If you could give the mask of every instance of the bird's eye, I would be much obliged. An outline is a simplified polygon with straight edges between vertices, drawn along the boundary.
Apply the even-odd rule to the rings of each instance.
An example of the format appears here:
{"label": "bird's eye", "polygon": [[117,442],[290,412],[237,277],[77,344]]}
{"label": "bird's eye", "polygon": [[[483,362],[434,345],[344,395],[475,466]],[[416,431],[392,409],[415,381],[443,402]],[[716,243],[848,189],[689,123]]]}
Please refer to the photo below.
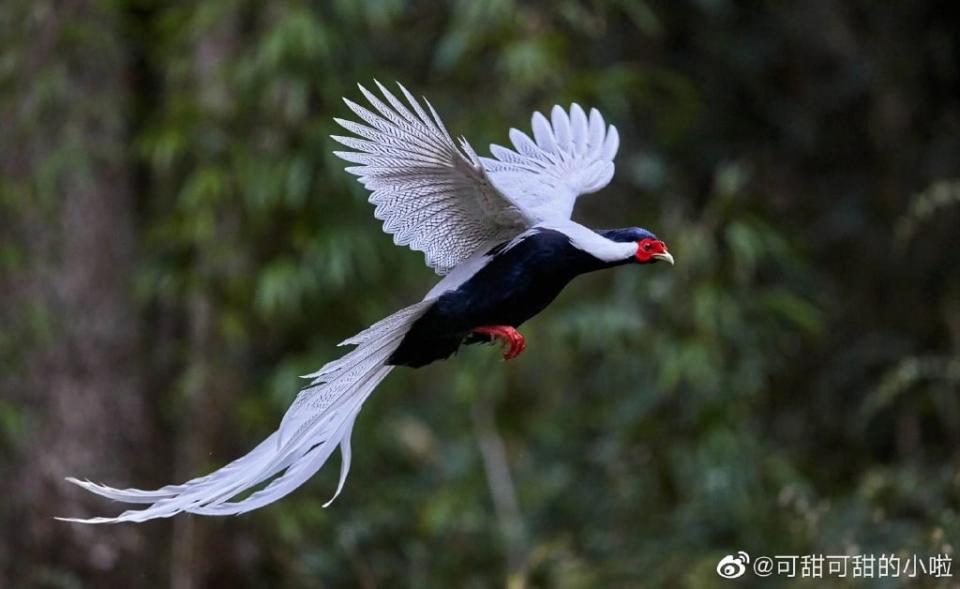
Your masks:
{"label": "bird's eye", "polygon": [[646,243],[644,247],[645,250],[650,250],[652,247],[653,246],[649,243]]}

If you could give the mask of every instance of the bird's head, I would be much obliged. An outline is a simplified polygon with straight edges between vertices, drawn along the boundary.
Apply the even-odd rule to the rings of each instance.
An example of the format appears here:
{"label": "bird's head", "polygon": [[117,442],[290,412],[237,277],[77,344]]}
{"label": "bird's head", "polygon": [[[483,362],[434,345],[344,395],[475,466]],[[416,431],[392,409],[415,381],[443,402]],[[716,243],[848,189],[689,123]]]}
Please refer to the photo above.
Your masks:
{"label": "bird's head", "polygon": [[638,227],[603,230],[598,232],[609,240],[624,243],[635,242],[637,247],[632,259],[642,264],[664,261],[674,265],[674,258],[668,251],[666,244],[649,231]]}

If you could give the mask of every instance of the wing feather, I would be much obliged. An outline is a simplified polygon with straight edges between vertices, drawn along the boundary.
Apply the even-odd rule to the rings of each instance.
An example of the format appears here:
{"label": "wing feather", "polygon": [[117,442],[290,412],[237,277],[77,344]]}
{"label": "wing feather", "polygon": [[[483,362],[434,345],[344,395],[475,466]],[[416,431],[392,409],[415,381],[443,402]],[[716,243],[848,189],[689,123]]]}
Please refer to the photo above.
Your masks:
{"label": "wing feather", "polygon": [[406,103],[375,80],[382,98],[361,85],[359,89],[370,108],[344,98],[345,104],[363,123],[338,118],[334,121],[356,137],[332,136],[334,140],[353,151],[334,151],[335,155],[354,165],[347,167],[371,193],[369,200],[375,205],[374,216],[384,222],[383,230],[394,237],[394,242],[425,253],[427,265],[443,275],[481,248],[510,239],[528,227],[530,223],[522,209],[492,183],[470,145],[462,137],[458,148],[433,107],[426,99],[423,105],[405,88],[397,84]]}
{"label": "wing feather", "polygon": [[574,103],[571,107],[570,116],[573,145],[574,150],[578,153],[582,153],[586,150],[587,142],[587,121],[586,116],[582,108],[579,104]]}
{"label": "wing feather", "polygon": [[540,112],[534,112],[531,121],[533,139],[519,130],[511,129],[509,135],[514,149],[496,145],[489,146],[493,158],[479,158],[494,186],[524,212],[532,223],[568,219],[578,196],[594,192],[609,184],[615,170],[613,161],[619,146],[619,136],[615,127],[606,125],[599,111],[591,109],[588,115],[580,105],[573,103],[567,111],[558,105],[552,108],[549,119]]}
{"label": "wing feather", "polygon": [[570,151],[570,141],[571,135],[568,115],[559,105],[555,105],[552,110],[551,114],[551,118],[558,149],[563,152]]}

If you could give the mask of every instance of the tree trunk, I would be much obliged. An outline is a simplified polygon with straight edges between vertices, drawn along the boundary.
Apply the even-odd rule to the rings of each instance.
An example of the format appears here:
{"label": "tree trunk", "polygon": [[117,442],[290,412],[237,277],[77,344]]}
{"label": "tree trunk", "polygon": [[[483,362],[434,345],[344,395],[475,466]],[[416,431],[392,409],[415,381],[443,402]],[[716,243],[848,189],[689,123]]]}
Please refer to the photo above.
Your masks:
{"label": "tree trunk", "polygon": [[[4,559],[0,580],[26,579],[29,586],[51,583],[50,578],[84,578],[104,587],[122,565],[131,566],[144,544],[144,532],[130,527],[100,528],[57,522],[52,517],[100,513],[112,506],[63,481],[71,474],[119,484],[133,479],[133,468],[148,436],[138,350],[138,322],[131,291],[135,257],[134,207],[129,166],[123,155],[128,151],[128,88],[117,14],[111,4],[79,0],[68,2],[9,2],[0,11],[5,30],[24,49],[14,75],[19,79],[1,108],[5,131],[0,134],[0,189],[12,213],[3,217],[4,246],[18,252],[24,263],[6,267],[0,282],[0,302],[12,331],[21,335],[15,375],[2,384],[16,404],[20,425],[13,440],[14,453],[1,461],[7,482],[4,500],[11,503],[2,533],[10,552]],[[23,570],[30,563],[45,563],[46,569]]]}

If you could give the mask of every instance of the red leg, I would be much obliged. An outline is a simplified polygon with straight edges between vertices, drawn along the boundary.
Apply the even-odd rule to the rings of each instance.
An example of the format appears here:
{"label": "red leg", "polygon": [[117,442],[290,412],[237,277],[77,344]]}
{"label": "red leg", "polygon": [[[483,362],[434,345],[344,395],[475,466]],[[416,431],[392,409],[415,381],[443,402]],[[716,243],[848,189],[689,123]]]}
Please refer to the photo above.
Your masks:
{"label": "red leg", "polygon": [[503,358],[506,360],[510,360],[518,356],[525,348],[525,339],[516,329],[510,326],[481,326],[472,330],[473,332],[490,336],[501,341],[508,348],[504,351]]}

